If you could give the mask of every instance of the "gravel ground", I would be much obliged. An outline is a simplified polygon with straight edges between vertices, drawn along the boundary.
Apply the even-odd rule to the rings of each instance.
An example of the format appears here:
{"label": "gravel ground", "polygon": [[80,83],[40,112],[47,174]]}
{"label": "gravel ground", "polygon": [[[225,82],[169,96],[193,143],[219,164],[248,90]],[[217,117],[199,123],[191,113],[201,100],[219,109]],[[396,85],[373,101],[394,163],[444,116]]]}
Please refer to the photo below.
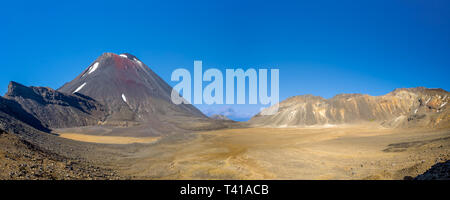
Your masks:
{"label": "gravel ground", "polygon": [[0,179],[5,180],[63,180],[67,179],[74,180],[80,179],[87,180],[98,180],[105,179],[112,180],[121,178],[115,171],[104,167],[100,167],[88,162],[82,160],[69,158],[42,149],[22,139],[16,135],[2,132],[0,134]]}

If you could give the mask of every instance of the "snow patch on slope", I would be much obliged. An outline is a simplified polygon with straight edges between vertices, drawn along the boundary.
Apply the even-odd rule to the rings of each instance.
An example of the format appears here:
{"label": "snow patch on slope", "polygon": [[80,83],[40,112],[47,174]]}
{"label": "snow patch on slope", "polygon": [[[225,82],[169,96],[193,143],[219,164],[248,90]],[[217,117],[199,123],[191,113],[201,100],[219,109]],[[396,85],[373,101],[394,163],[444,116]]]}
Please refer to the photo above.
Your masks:
{"label": "snow patch on slope", "polygon": [[123,93],[122,96],[123,101],[127,103],[127,100],[125,95]]}
{"label": "snow patch on slope", "polygon": [[98,68],[99,64],[97,61],[92,67],[91,65],[91,69],[90,67],[88,74],[90,74],[96,70]]}
{"label": "snow patch on slope", "polygon": [[84,83],[76,89],[73,93],[75,93],[81,90],[86,84],[87,83]]}
{"label": "snow patch on slope", "polygon": [[128,58],[128,56],[124,54],[120,54],[119,56],[126,58]]}
{"label": "snow patch on slope", "polygon": [[140,61],[135,58],[132,59],[140,65],[142,64],[141,61]]}

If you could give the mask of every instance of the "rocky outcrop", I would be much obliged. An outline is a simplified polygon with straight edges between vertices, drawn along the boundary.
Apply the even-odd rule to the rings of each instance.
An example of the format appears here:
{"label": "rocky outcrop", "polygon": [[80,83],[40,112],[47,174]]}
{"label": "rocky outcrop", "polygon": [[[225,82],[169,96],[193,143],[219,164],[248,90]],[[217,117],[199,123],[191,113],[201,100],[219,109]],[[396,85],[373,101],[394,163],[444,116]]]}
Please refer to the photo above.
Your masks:
{"label": "rocky outcrop", "polygon": [[447,91],[440,89],[412,88],[410,89],[400,89],[393,92],[394,94],[402,91],[416,94],[415,100],[411,106],[410,111],[406,113],[391,119],[389,119],[383,122],[382,125],[388,127],[414,128],[418,128],[422,127],[427,128],[450,128],[450,112],[448,108],[448,103],[450,95]]}
{"label": "rocky outcrop", "polygon": [[[449,93],[441,89],[428,89],[421,87],[419,88],[397,89],[392,92],[382,96],[373,96],[358,94],[344,94],[338,95],[330,99],[309,95],[296,96],[279,103],[279,111],[274,115],[266,116],[259,114],[252,118],[249,122],[255,125],[272,126],[303,126],[333,124],[344,124],[364,122],[379,122],[385,126],[394,127],[410,127],[414,126],[433,127],[441,127],[449,125],[449,114],[447,109],[447,105]],[[267,109],[273,109],[273,107]]]}
{"label": "rocky outcrop", "polygon": [[17,133],[29,131],[37,131],[37,130],[45,132],[51,131],[45,126],[34,116],[23,109],[21,105],[13,100],[7,99],[0,97],[0,129],[10,132]]}
{"label": "rocky outcrop", "polygon": [[8,88],[8,92],[3,99],[1,105],[5,113],[31,126],[40,130],[47,131],[44,129],[55,128],[74,127],[81,126],[96,125],[105,119],[107,115],[105,107],[92,98],[79,94],[67,94],[45,87],[27,87],[15,82],[11,82]]}
{"label": "rocky outcrop", "polygon": [[450,180],[450,161],[448,161],[441,163],[437,163],[424,173],[416,177],[414,180]]}

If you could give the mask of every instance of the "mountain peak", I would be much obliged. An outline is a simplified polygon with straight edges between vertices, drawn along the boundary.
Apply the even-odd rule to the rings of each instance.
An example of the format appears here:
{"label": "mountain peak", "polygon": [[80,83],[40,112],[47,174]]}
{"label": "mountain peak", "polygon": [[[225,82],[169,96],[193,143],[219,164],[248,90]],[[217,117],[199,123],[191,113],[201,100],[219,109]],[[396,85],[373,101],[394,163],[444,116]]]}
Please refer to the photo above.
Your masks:
{"label": "mountain peak", "polygon": [[129,53],[123,53],[119,55],[119,56],[130,59],[131,60],[138,60],[137,57]]}
{"label": "mountain peak", "polygon": [[97,60],[98,61],[104,59],[118,57],[125,58],[131,60],[140,60],[137,57],[130,53],[122,53],[118,54],[109,52],[106,52],[102,54]]}
{"label": "mountain peak", "polygon": [[22,94],[29,93],[30,90],[32,90],[28,87],[19,83],[12,81],[11,80],[8,86],[8,90],[5,96],[17,96]]}
{"label": "mountain peak", "polygon": [[14,81],[10,81],[9,86],[8,84],[8,89],[14,89],[18,87],[27,87],[19,83]]}
{"label": "mountain peak", "polygon": [[176,105],[171,102],[171,96],[172,88],[167,83],[136,57],[129,53],[116,54],[114,53],[104,53],[98,58],[80,74],[77,78],[61,87],[59,91],[67,93],[77,93],[88,96],[99,101],[108,106],[109,110],[112,112],[110,116],[111,120],[120,121],[137,121],[141,122],[155,119],[156,116],[162,116],[168,113],[173,113],[173,115],[180,115],[195,116],[203,118],[205,116],[191,105]]}

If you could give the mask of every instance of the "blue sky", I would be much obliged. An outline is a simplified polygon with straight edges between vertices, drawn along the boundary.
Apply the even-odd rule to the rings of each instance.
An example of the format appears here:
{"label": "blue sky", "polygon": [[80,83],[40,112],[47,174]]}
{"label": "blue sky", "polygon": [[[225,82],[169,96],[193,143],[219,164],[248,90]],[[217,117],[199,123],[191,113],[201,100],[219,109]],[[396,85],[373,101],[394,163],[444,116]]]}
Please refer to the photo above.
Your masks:
{"label": "blue sky", "polygon": [[[171,85],[170,76],[173,70],[181,67],[193,70],[193,60],[203,60],[203,68],[280,68],[280,99],[303,94],[319,95],[328,98],[340,93],[363,93],[373,95],[381,95],[400,87],[413,87],[422,86],[449,90],[450,48],[450,1],[445,0],[425,1],[408,0],[400,1],[333,1],[201,1],[90,1],[71,2],[51,1],[4,1],[0,10],[2,28],[0,32],[0,57],[2,61],[0,77],[0,93],[5,94],[9,80],[13,80],[26,85],[45,86],[56,88],[73,79],[103,52],[132,53],[143,61]],[[244,119],[258,111],[256,106],[198,106],[205,112],[235,109],[235,119]]]}

